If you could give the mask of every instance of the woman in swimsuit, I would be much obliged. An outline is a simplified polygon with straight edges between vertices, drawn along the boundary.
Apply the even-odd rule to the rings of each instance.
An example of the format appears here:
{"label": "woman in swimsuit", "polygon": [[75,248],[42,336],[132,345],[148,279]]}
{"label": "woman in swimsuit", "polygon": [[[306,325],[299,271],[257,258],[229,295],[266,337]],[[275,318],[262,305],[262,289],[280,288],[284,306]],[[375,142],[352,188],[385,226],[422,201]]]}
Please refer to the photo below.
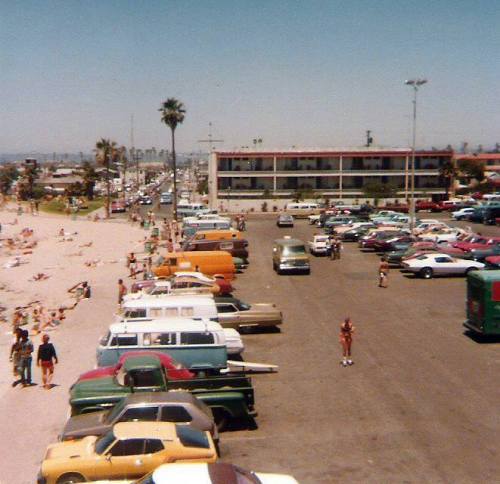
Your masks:
{"label": "woman in swimsuit", "polygon": [[347,317],[341,325],[340,328],[339,340],[343,350],[343,359],[341,363],[344,367],[348,365],[352,365],[353,363],[351,356],[352,336],[355,329],[350,318],[351,317]]}

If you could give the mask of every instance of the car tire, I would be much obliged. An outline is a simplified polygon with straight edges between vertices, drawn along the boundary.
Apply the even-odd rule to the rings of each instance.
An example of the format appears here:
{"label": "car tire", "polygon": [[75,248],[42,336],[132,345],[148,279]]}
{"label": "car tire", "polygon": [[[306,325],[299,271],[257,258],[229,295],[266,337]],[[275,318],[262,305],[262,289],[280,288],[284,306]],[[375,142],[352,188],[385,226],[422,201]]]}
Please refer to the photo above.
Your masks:
{"label": "car tire", "polygon": [[422,268],[419,273],[421,277],[425,279],[429,279],[433,277],[433,272],[432,268],[428,267],[424,267],[426,268]]}
{"label": "car tire", "polygon": [[57,479],[56,484],[69,484],[87,482],[85,478],[81,474],[75,473],[67,473],[69,474],[64,474],[60,477]]}
{"label": "car tire", "polygon": [[226,429],[230,419],[230,414],[229,416],[228,412],[221,408],[213,408],[212,411],[217,428],[219,432],[223,432]]}
{"label": "car tire", "polygon": [[475,267],[470,267],[466,269],[465,273],[466,275],[470,273],[471,272],[479,270],[479,268]]}

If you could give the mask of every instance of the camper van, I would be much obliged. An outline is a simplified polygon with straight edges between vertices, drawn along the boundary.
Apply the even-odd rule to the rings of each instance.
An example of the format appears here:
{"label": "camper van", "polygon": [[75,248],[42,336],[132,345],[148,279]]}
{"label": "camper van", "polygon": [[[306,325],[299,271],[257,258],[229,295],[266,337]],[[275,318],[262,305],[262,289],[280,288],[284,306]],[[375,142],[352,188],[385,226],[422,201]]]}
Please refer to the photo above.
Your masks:
{"label": "camper van", "polygon": [[285,209],[286,213],[291,215],[296,218],[307,218],[311,215],[315,215],[320,213],[320,209],[318,203],[295,202],[297,203],[288,203]]}
{"label": "camper van", "polygon": [[128,321],[112,324],[107,333],[100,340],[97,350],[97,365],[101,367],[115,365],[123,354],[129,351],[153,350],[157,352],[165,353],[187,368],[194,370],[208,369],[219,370],[227,367],[227,347],[226,334],[220,324],[206,319],[202,320],[180,319],[162,319],[146,321]]}
{"label": "camper van", "polygon": [[231,253],[223,251],[187,251],[185,252],[172,252],[160,257],[156,262],[156,267],[152,268],[154,273],[157,277],[169,277],[179,271],[196,271],[208,275],[213,275],[218,274],[223,275],[225,279],[231,280],[234,279],[236,270]]}
{"label": "camper van", "polygon": [[219,218],[215,219],[205,220],[195,219],[197,220],[190,219],[187,223],[183,224],[182,231],[183,237],[189,238],[195,235],[197,231],[202,230],[227,230],[231,229],[231,221],[228,219],[224,219]]}
{"label": "camper van", "polygon": [[156,296],[144,295],[138,298],[125,300],[122,305],[121,312],[119,315],[119,320],[142,319],[175,318],[209,319],[213,321],[217,321],[218,313],[213,297],[208,295],[160,295]]}
{"label": "camper van", "polygon": [[241,232],[235,229],[231,229],[225,230],[201,230],[197,231],[193,238],[195,240],[224,240],[241,239],[242,237]]}

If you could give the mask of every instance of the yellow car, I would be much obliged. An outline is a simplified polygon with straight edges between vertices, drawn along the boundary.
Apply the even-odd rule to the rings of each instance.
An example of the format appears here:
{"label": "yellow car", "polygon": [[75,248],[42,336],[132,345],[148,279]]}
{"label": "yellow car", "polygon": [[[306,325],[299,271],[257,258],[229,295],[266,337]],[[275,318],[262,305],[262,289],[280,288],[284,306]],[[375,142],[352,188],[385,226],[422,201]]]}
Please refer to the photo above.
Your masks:
{"label": "yellow car", "polygon": [[106,479],[131,479],[141,477],[164,463],[180,462],[199,463],[211,463],[216,461],[217,455],[210,433],[169,422],[126,422],[116,424],[111,431],[101,437],[89,436],[80,440],[60,442],[49,446],[42,464],[38,478],[38,484],[68,484]]}

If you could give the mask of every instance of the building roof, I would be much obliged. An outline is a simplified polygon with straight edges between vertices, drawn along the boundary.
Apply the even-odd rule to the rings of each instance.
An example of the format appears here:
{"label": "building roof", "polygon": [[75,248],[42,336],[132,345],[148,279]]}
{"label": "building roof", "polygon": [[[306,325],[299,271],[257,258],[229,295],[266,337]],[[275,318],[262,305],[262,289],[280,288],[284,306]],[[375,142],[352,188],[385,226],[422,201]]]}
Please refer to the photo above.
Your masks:
{"label": "building roof", "polygon": [[[301,149],[257,151],[248,150],[238,151],[215,151],[214,153],[219,157],[262,157],[266,156],[289,157],[303,157],[308,156],[312,157],[325,156],[337,156],[341,155],[354,156],[398,156],[411,154],[411,148],[394,148],[372,147],[357,147],[353,148],[309,149]],[[417,156],[427,155],[428,156],[452,156],[454,151],[446,150],[416,150]]]}
{"label": "building roof", "polygon": [[500,153],[473,153],[471,154],[456,154],[455,157],[456,160],[478,160],[482,161],[493,160],[498,160],[500,164]]}

